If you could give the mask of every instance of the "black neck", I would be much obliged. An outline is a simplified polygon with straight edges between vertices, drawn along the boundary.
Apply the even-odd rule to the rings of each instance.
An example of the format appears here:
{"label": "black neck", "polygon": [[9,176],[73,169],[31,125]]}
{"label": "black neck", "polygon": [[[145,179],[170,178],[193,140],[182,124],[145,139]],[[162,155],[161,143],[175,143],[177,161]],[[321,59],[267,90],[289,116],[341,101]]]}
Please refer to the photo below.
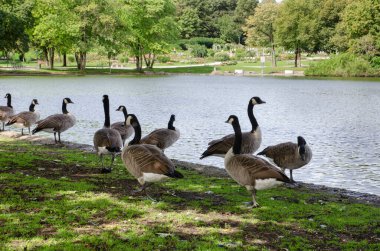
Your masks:
{"label": "black neck", "polygon": [[168,123],[168,129],[173,130],[175,130],[175,127],[173,126],[174,120],[172,119],[170,119]]}
{"label": "black neck", "polygon": [[104,113],[105,115],[104,128],[110,128],[110,120],[109,105],[109,101],[108,99],[104,99],[103,101]]}
{"label": "black neck", "polygon": [[232,125],[235,133],[235,138],[233,148],[233,153],[236,154],[240,154],[241,152],[242,138],[242,134],[240,126],[239,121],[234,121]]}
{"label": "black neck", "polygon": [[257,129],[258,125],[258,123],[253,113],[253,110],[254,106],[251,101],[250,101],[248,105],[247,112],[248,112],[248,116],[250,120],[252,127],[251,133],[252,132],[253,132]]}
{"label": "black neck", "polygon": [[63,100],[62,107],[62,113],[64,114],[68,114],[69,112],[67,110],[67,105],[65,101],[66,100]]}
{"label": "black neck", "polygon": [[127,110],[124,106],[122,110],[122,111],[124,115],[125,120],[126,119],[128,114],[127,111]]}
{"label": "black neck", "polygon": [[139,143],[141,139],[141,127],[138,121],[136,121],[132,123],[133,129],[134,127],[134,138],[129,143],[129,145],[139,144]]}
{"label": "black neck", "polygon": [[32,112],[34,112],[35,111],[34,106],[35,108],[35,104],[32,102],[29,107],[29,111]]}
{"label": "black neck", "polygon": [[7,98],[7,106],[12,108],[11,101],[11,95],[8,95]]}

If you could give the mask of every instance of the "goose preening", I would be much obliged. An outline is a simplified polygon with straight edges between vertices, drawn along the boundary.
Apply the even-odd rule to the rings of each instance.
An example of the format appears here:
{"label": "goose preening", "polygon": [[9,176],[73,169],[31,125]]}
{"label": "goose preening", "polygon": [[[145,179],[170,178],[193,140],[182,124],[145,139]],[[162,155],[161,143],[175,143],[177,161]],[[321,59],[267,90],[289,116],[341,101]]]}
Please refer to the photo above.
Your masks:
{"label": "goose preening", "polygon": [[[117,153],[122,151],[121,150],[123,144],[122,139],[120,133],[116,130],[110,128],[109,100],[108,95],[103,95],[103,102],[104,112],[105,116],[104,127],[95,132],[93,139],[94,145],[96,151],[99,156],[102,163],[102,171],[103,173],[111,171],[114,160]],[[106,154],[111,154],[112,158],[110,168],[104,168],[103,157]]]}
{"label": "goose preening", "polygon": [[137,117],[133,114],[128,114],[126,121],[126,125],[132,125],[134,129],[135,133],[133,140],[129,142],[128,146],[124,146],[121,156],[124,164],[129,173],[137,179],[142,186],[141,191],[142,191],[146,188],[148,184],[155,182],[163,181],[168,178],[183,178],[183,175],[179,172],[175,170],[175,167],[171,160],[165,155],[161,149],[154,145],[144,144],[140,144],[141,136],[141,128]]}
{"label": "goose preening", "polygon": [[57,143],[56,135],[58,132],[58,142],[61,143],[60,134],[65,131],[74,126],[76,122],[76,119],[74,115],[68,112],[67,108],[67,104],[72,103],[73,103],[70,98],[64,98],[62,104],[62,114],[57,114],[51,115],[44,119],[36,122],[37,123],[37,127],[32,131],[32,135],[40,131],[44,131],[46,132],[53,133],[54,135],[55,143]]}
{"label": "goose preening", "polygon": [[309,163],[312,157],[312,153],[311,149],[308,145],[303,137],[298,136],[297,140],[297,144],[292,142],[288,142],[279,144],[272,146],[266,148],[257,155],[263,155],[272,160],[278,166],[284,171],[288,168],[290,171],[290,178],[292,182],[294,182],[292,174],[293,169],[297,169]]}
{"label": "goose preening", "polygon": [[290,183],[290,179],[282,171],[265,160],[259,157],[249,154],[242,154],[242,134],[238,118],[237,116],[231,115],[226,122],[232,124],[235,134],[235,138],[233,146],[226,154],[224,160],[225,168],[229,175],[238,183],[243,186],[252,193],[252,207],[258,207],[259,205],[256,201],[256,191],[270,188],[282,184],[283,182]]}
{"label": "goose preening", "polygon": [[21,112],[11,117],[7,124],[6,123],[7,126],[11,125],[15,125],[17,127],[21,128],[22,134],[23,136],[23,129],[27,127],[29,131],[29,135],[31,133],[30,128],[31,126],[35,124],[40,117],[39,113],[35,111],[35,106],[39,104],[37,99],[33,99],[29,107],[29,111],[27,111]]}
{"label": "goose preening", "polygon": [[[241,152],[247,154],[253,154],[260,147],[262,139],[261,131],[257,121],[253,113],[253,109],[255,105],[267,103],[258,97],[252,97],[249,101],[247,110],[250,121],[252,127],[251,131],[242,133],[242,143]],[[206,151],[203,152],[200,158],[201,159],[211,156],[224,157],[225,155],[234,144],[235,134],[230,134],[220,139],[214,140],[208,143],[208,147]]]}
{"label": "goose preening", "polygon": [[173,125],[173,124],[175,120],[175,115],[171,114],[168,124],[168,128],[163,128],[157,129],[153,131],[149,134],[141,139],[140,143],[154,145],[163,150],[164,150],[172,145],[179,139],[180,135],[180,131],[176,128]]}
{"label": "goose preening", "polygon": [[128,114],[125,106],[122,105],[118,107],[119,108],[115,111],[122,111],[124,115],[124,121],[120,122],[116,122],[112,124],[111,123],[111,128],[117,130],[120,134],[122,139],[123,147],[126,139],[130,137],[133,133],[134,131],[132,126],[126,126],[125,123],[126,118]]}
{"label": "goose preening", "polygon": [[2,123],[2,129],[4,132],[4,125],[9,121],[10,117],[14,115],[14,110],[11,104],[11,94],[9,93],[7,93],[4,98],[7,98],[7,106],[0,106],[0,120]]}

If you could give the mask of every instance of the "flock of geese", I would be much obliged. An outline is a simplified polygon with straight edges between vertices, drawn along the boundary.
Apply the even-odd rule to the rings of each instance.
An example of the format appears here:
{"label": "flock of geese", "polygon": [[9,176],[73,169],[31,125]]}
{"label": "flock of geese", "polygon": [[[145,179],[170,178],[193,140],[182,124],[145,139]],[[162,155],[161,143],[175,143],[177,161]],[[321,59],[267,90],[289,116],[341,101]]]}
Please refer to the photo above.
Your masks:
{"label": "flock of geese", "polygon": [[[313,153],[303,137],[298,136],[297,143],[288,142],[270,146],[256,155],[264,155],[267,159],[253,155],[261,145],[262,137],[259,125],[253,113],[254,106],[266,103],[258,97],[252,97],[249,101],[247,112],[253,129],[242,133],[238,117],[230,114],[226,122],[232,125],[234,133],[209,142],[207,150],[202,153],[201,159],[212,156],[223,157],[226,171],[235,181],[246,188],[252,195],[251,207],[259,207],[256,198],[256,191],[273,187],[283,183],[294,183],[292,171],[309,163]],[[94,147],[102,164],[102,172],[111,172],[115,158],[121,151],[121,158],[128,172],[140,182],[142,192],[149,184],[162,181],[168,178],[183,178],[182,174],[176,170],[172,161],[165,155],[164,150],[174,144],[180,137],[180,131],[173,126],[175,115],[171,115],[168,123],[168,127],[155,130],[143,138],[141,134],[141,127],[137,116],[133,114],[128,114],[126,107],[121,105],[117,110],[123,112],[125,121],[110,123],[109,95],[103,95],[103,103],[105,119],[103,128],[96,131],[93,138]],[[38,105],[38,99],[33,99],[28,110],[15,115],[11,102],[11,94],[7,93],[5,97],[7,101],[7,106],[0,106],[0,118],[4,131],[4,125],[8,126],[13,125],[22,129],[21,133],[24,134],[23,129],[28,127],[29,135],[31,126],[37,125],[32,131],[32,135],[41,131],[53,133],[56,144],[61,142],[61,133],[74,126],[76,122],[75,116],[67,110],[67,104],[74,104],[70,98],[64,98],[62,104],[62,114],[53,114],[39,121],[39,115],[34,106]],[[111,163],[109,167],[104,167],[103,155],[111,155]],[[133,139],[125,146],[125,141],[134,134]],[[290,179],[285,173],[285,169],[290,169]]]}

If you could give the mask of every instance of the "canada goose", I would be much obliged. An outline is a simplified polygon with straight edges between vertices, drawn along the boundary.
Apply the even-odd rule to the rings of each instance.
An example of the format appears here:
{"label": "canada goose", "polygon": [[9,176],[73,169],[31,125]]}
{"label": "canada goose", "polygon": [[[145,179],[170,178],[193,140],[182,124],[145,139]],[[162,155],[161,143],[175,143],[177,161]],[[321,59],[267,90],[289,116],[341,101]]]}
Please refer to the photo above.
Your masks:
{"label": "canada goose", "polygon": [[11,94],[9,93],[8,92],[5,96],[6,99],[7,97],[7,106],[0,106],[0,120],[2,123],[2,129],[4,132],[4,127],[5,123],[9,121],[10,117],[14,115],[14,110],[11,104]]}
{"label": "canada goose", "polygon": [[179,172],[175,170],[175,167],[171,160],[165,155],[161,149],[154,145],[144,144],[140,144],[141,134],[141,128],[137,117],[133,114],[128,114],[126,121],[126,125],[132,125],[134,129],[135,133],[133,140],[129,142],[128,146],[125,146],[121,156],[124,164],[129,173],[135,177],[142,186],[141,191],[143,191],[150,183],[162,181],[168,178],[183,178],[183,175]]}
{"label": "canada goose", "polygon": [[312,153],[311,149],[307,144],[304,138],[299,135],[297,139],[298,143],[297,144],[292,142],[281,143],[273,146],[269,146],[262,151],[257,155],[263,155],[273,160],[274,163],[278,166],[284,171],[286,169],[290,169],[290,181],[294,182],[292,174],[293,169],[297,169],[309,163],[312,157]]}
{"label": "canada goose", "polygon": [[[104,126],[103,128],[96,131],[93,138],[94,146],[96,151],[99,156],[102,163],[102,172],[109,172],[112,170],[112,166],[116,155],[116,153],[120,152],[122,147],[122,139],[120,133],[116,130],[110,128],[109,100],[108,95],[103,95],[103,104],[105,117]],[[110,168],[104,168],[103,157],[104,154],[111,154],[112,156],[111,164]]]}
{"label": "canada goose", "polygon": [[116,122],[111,125],[111,128],[117,130],[120,134],[122,139],[123,147],[126,139],[130,137],[133,133],[134,131],[132,126],[126,126],[125,123],[126,118],[128,114],[125,106],[122,105],[118,107],[119,108],[115,111],[122,111],[124,115],[124,121],[120,122]]}
{"label": "canada goose", "polygon": [[30,127],[35,124],[40,117],[39,113],[35,111],[35,105],[39,104],[37,99],[33,99],[29,107],[29,111],[25,111],[12,116],[6,125],[8,126],[13,124],[17,127],[22,128],[22,136],[23,134],[24,136],[23,131],[24,128],[28,128],[30,135]]}
{"label": "canada goose", "polygon": [[256,191],[270,188],[285,182],[290,183],[289,179],[282,171],[271,164],[267,161],[259,157],[249,154],[241,154],[242,144],[242,135],[238,118],[234,115],[231,115],[226,122],[232,124],[235,134],[235,138],[233,146],[226,154],[224,160],[225,168],[230,176],[239,184],[246,187],[246,189],[252,193],[252,207],[258,207],[259,205],[256,201]]}
{"label": "canada goose", "polygon": [[[244,132],[242,135],[242,153],[253,154],[260,147],[262,139],[261,131],[257,121],[253,113],[253,109],[255,105],[267,103],[258,97],[252,97],[249,101],[247,110],[250,121],[252,126],[252,130],[248,132]],[[228,135],[223,137],[223,138],[211,141],[208,145],[209,145],[206,151],[202,153],[201,159],[209,156],[213,156],[224,157],[225,155],[233,145],[235,136],[233,133]]]}
{"label": "canada goose", "polygon": [[171,114],[168,124],[168,128],[165,128],[157,129],[153,131],[149,134],[143,138],[141,139],[140,143],[142,144],[146,144],[155,145],[159,148],[163,150],[164,150],[172,145],[179,139],[180,135],[180,133],[178,129],[173,126],[173,122],[175,121],[175,115]]}
{"label": "canada goose", "polygon": [[40,131],[46,131],[44,132],[54,133],[55,143],[57,143],[56,135],[58,132],[58,142],[61,143],[60,134],[65,131],[74,126],[76,122],[76,120],[75,116],[68,112],[67,109],[67,104],[72,103],[73,103],[70,98],[64,98],[62,104],[62,113],[64,114],[57,114],[51,115],[44,119],[36,122],[37,123],[37,127],[32,131],[32,135]]}

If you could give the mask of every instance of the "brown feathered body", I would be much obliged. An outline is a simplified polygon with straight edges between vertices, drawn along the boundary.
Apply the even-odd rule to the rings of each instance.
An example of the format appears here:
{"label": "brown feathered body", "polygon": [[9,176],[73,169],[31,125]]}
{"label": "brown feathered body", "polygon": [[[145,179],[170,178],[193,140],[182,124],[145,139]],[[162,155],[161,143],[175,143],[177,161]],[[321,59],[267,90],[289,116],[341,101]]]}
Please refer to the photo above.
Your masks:
{"label": "brown feathered body", "polygon": [[125,125],[125,122],[116,122],[112,124],[111,125],[111,129],[113,129],[119,132],[123,143],[124,143],[126,139],[130,137],[134,132],[134,130],[132,126],[130,125]]}
{"label": "brown feathered body", "polygon": [[154,145],[163,150],[164,150],[172,145],[179,139],[180,135],[180,133],[178,129],[173,130],[165,128],[160,128],[162,129],[157,129],[141,139],[139,143],[144,144]]}
{"label": "brown feathered body", "polygon": [[0,121],[4,123],[8,122],[10,118],[14,115],[14,109],[12,107],[4,106],[0,106]]}
{"label": "brown feathered body", "polygon": [[33,131],[34,133],[40,131],[51,132],[49,133],[59,132],[61,133],[67,130],[75,125],[76,121],[76,120],[75,116],[69,113],[65,114],[57,114],[51,115],[44,119],[39,121],[37,121],[37,126]]}
{"label": "brown feathered body", "polygon": [[95,149],[98,155],[107,154],[112,154],[120,151],[123,145],[121,137],[119,132],[116,130],[109,128],[103,128],[95,132],[93,139]]}
{"label": "brown feathered body", "polygon": [[14,125],[17,127],[24,128],[28,128],[35,124],[39,119],[40,118],[40,114],[37,112],[28,111],[24,111],[11,117],[7,125]]}

